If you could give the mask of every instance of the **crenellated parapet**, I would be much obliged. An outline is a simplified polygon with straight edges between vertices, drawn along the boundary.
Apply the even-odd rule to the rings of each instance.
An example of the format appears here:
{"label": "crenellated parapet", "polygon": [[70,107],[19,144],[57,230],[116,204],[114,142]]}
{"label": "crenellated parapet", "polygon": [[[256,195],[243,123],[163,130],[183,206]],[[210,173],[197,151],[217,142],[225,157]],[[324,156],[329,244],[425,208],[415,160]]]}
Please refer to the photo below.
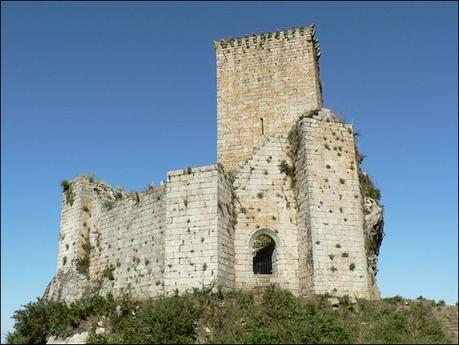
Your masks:
{"label": "crenellated parapet", "polygon": [[217,50],[241,47],[248,49],[262,47],[267,43],[282,40],[288,41],[297,38],[301,38],[311,42],[311,41],[318,42],[314,37],[315,33],[315,25],[310,25],[310,26],[286,29],[277,31],[243,36],[234,38],[231,37],[224,39],[214,41],[214,46]]}

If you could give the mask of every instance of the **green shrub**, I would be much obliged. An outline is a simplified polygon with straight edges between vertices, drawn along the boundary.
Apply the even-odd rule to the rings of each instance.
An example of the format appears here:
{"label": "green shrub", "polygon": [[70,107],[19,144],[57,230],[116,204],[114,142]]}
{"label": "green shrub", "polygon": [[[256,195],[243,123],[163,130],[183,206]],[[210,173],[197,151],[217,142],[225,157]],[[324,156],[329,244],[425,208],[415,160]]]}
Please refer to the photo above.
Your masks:
{"label": "green shrub", "polygon": [[[400,309],[403,298],[397,296],[379,301],[357,300],[356,304],[347,297],[341,297],[338,308],[332,307],[328,301],[328,294],[308,297],[296,297],[288,291],[273,286],[247,291],[232,291],[224,293],[219,289],[194,289],[193,293],[153,300],[137,301],[126,295],[116,298],[111,295],[104,296],[92,295],[69,305],[59,302],[40,300],[28,304],[14,314],[15,323],[14,330],[6,335],[7,343],[45,343],[49,336],[66,336],[90,328],[90,336],[86,342],[99,344],[110,343],[194,343],[198,342],[215,343],[314,343],[320,344],[363,343],[449,343],[432,313],[432,306],[424,301],[414,301]],[[103,316],[107,317],[106,334],[95,335],[96,322]],[[207,326],[212,332],[204,331]]]}

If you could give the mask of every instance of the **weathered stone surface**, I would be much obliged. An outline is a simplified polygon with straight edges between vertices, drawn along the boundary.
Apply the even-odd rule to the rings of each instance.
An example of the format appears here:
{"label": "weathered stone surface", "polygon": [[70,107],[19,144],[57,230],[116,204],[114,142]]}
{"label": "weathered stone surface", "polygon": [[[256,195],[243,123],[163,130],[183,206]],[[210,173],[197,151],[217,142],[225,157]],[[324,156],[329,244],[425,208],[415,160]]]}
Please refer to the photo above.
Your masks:
{"label": "weathered stone surface", "polygon": [[47,344],[86,344],[86,341],[89,335],[88,332],[84,331],[86,332],[79,333],[67,338],[61,338],[52,336],[48,339]]}
{"label": "weathered stone surface", "polygon": [[301,272],[300,276],[304,284],[302,292],[327,293],[334,295],[348,295],[352,297],[370,298],[363,224],[362,199],[357,168],[354,138],[352,127],[339,121],[331,110],[322,109],[314,116],[306,117],[299,121],[291,138],[291,145],[295,147],[295,157],[297,196],[301,231],[299,241],[301,247],[299,261]]}
{"label": "weathered stone surface", "polygon": [[74,301],[82,298],[85,292],[89,291],[89,282],[85,276],[75,271],[71,270],[72,271],[59,271],[49,284],[45,292],[43,297],[47,299],[57,300],[61,300],[70,303]]}
{"label": "weathered stone surface", "polygon": [[97,335],[104,334],[105,332],[105,328],[103,327],[97,327],[95,331],[96,336]]}
{"label": "weathered stone surface", "polygon": [[368,267],[373,296],[375,298],[380,298],[380,292],[377,286],[376,277],[377,271],[378,273],[377,264],[380,248],[384,235],[384,227],[383,208],[374,200],[367,197],[364,201],[364,211],[365,215],[364,228],[367,242],[367,253]]}

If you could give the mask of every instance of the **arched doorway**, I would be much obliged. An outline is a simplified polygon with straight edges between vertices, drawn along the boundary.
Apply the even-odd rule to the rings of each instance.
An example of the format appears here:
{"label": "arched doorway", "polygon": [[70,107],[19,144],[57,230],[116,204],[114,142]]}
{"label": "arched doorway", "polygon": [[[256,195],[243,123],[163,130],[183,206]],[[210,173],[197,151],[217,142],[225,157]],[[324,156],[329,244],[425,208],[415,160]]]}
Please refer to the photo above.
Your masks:
{"label": "arched doorway", "polygon": [[256,237],[253,243],[253,274],[273,274],[273,260],[274,252],[276,248],[276,244],[273,238],[266,234],[262,233]]}

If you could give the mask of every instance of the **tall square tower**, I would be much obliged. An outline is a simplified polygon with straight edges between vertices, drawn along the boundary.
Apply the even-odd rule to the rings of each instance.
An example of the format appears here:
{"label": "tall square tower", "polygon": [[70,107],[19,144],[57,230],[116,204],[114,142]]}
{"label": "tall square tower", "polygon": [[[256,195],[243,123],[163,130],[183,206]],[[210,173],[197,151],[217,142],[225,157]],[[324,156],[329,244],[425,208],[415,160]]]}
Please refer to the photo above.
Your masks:
{"label": "tall square tower", "polygon": [[235,170],[245,161],[272,135],[288,132],[292,126],[302,113],[322,107],[322,95],[319,74],[318,59],[320,55],[318,41],[314,38],[315,26],[309,26],[270,33],[223,40],[214,42],[217,64],[217,84],[218,136],[217,151],[218,161],[228,170]]}

